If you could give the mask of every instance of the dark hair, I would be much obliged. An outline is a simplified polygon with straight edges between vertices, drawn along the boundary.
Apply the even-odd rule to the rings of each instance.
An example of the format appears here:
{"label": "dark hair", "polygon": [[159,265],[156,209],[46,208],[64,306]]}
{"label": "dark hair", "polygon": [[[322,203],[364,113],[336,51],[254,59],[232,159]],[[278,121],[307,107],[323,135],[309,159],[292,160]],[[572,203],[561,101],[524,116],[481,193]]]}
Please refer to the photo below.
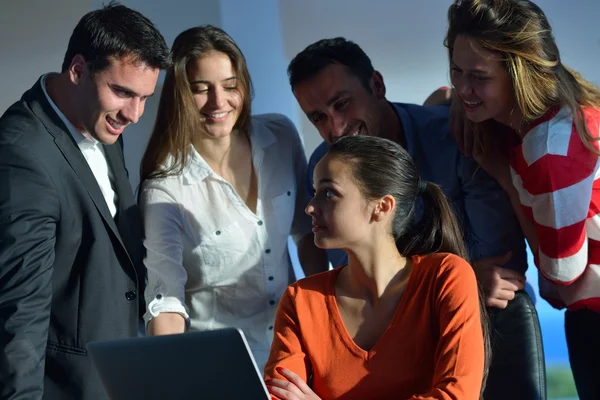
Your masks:
{"label": "dark hair", "polygon": [[70,38],[67,50],[63,61],[62,72],[67,71],[74,57],[79,54],[83,56],[91,73],[99,72],[109,66],[111,57],[119,58],[130,57],[132,62],[140,62],[157,69],[167,69],[170,64],[169,50],[163,37],[151,21],[138,12],[111,0],[109,4],[100,9],[89,12],[83,16],[75,28]]}
{"label": "dark hair", "polygon": [[[391,194],[397,203],[392,226],[392,234],[397,243],[400,253],[405,256],[438,252],[448,252],[467,259],[467,253],[460,228],[453,212],[442,190],[435,184],[421,180],[414,163],[407,152],[398,144],[390,140],[369,136],[356,136],[352,137],[344,137],[331,145],[328,153],[347,162],[351,167],[353,176],[363,195],[368,199],[376,199]],[[419,222],[414,223],[417,200],[420,195],[423,201],[423,212]],[[424,189],[421,194],[420,187]]]}
{"label": "dark hair", "polygon": [[[190,147],[202,124],[198,111],[195,105],[187,73],[189,63],[213,51],[223,53],[229,57],[237,78],[237,89],[242,97],[242,107],[234,128],[246,134],[250,134],[251,124],[251,101],[253,93],[252,84],[244,55],[231,37],[222,29],[209,25],[188,29],[177,36],[172,47],[172,65],[167,71],[164,82],[154,127],[141,163],[140,172],[140,182],[150,178],[158,178],[181,173],[188,162]],[[169,155],[175,160],[167,166],[163,164]]]}
{"label": "dark hair", "polygon": [[[415,165],[408,153],[397,143],[384,138],[369,136],[353,136],[342,138],[331,145],[328,154],[345,162],[350,166],[352,175],[363,196],[368,199],[377,199],[387,195],[392,195],[397,203],[392,225],[392,233],[400,253],[405,256],[430,254],[437,252],[448,252],[468,260],[462,232],[452,209],[446,197],[438,185],[421,180]],[[481,288],[479,288],[480,311],[484,342],[484,378],[482,384],[482,394],[487,378],[491,355],[491,347],[489,329],[489,321]],[[419,221],[414,224],[416,204],[419,197],[423,199],[423,212]]]}
{"label": "dark hair", "polygon": [[293,58],[288,67],[289,82],[293,90],[297,84],[313,77],[323,70],[327,66],[333,64],[340,64],[346,66],[352,74],[358,78],[367,91],[371,92],[370,82],[374,71],[370,58],[366,54],[357,44],[342,37],[328,39],[323,39],[311,44]]}

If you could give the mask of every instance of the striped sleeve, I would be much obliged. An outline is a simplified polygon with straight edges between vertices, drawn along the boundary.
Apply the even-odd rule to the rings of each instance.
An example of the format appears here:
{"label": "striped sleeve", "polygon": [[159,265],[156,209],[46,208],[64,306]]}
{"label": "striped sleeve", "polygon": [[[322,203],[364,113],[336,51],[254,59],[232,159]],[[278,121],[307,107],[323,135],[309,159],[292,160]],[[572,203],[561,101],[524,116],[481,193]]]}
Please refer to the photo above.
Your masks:
{"label": "striped sleeve", "polygon": [[[572,119],[564,108],[552,118],[539,124],[528,133],[522,144],[522,151],[516,162],[515,169],[522,172],[519,183],[528,195],[530,203],[523,206],[530,207],[530,215],[535,224],[539,242],[539,247],[537,257],[539,270],[545,278],[558,285],[570,285],[582,275],[589,263],[587,221],[595,213],[590,209],[598,170],[598,156],[584,146],[579,137]],[[595,118],[588,121],[588,130],[595,135],[598,131],[598,125]]]}

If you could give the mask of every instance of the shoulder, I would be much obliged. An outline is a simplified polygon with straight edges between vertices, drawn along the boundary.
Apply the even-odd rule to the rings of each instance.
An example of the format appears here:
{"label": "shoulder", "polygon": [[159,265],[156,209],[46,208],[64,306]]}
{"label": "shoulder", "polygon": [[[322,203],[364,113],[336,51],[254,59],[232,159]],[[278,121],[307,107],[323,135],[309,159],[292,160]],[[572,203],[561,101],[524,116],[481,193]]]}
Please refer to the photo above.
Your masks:
{"label": "shoulder", "polygon": [[[536,176],[546,176],[554,182],[563,181],[560,186],[570,185],[593,173],[597,167],[598,159],[597,155],[588,149],[582,141],[571,113],[567,108],[556,108],[549,111],[543,116],[534,121],[524,138],[521,145],[516,147],[519,151],[513,153],[517,155],[512,164],[520,171],[528,170],[532,174]],[[600,112],[593,108],[584,108],[584,117],[588,133],[594,137],[598,137],[600,118]],[[537,182],[537,186],[543,182]]]}
{"label": "shoulder", "polygon": [[433,135],[438,136],[440,140],[449,137],[449,130],[448,126],[449,114],[449,106],[425,106],[413,104],[401,103],[393,103],[401,115],[400,116],[401,120],[403,118],[402,113],[406,119],[407,118],[418,135],[427,134],[428,136]]}
{"label": "shoulder", "polygon": [[334,269],[316,274],[310,276],[299,280],[289,286],[287,292],[289,296],[297,302],[308,303],[315,301],[322,301],[328,292],[332,282],[340,271],[338,269]]}
{"label": "shoulder", "polygon": [[458,278],[461,279],[465,278],[470,279],[470,278],[475,279],[475,274],[470,264],[464,259],[454,254],[441,252],[422,256],[417,256],[419,270],[433,279],[440,280],[438,279],[446,280]]}
{"label": "shoulder", "polygon": [[169,175],[169,176],[157,178],[152,178],[144,180],[140,185],[139,189],[140,203],[153,203],[160,200],[161,202],[168,201],[176,202],[175,198],[178,198],[183,186],[182,177],[181,175]]}
{"label": "shoulder", "polygon": [[35,138],[41,137],[37,133],[45,129],[42,123],[28,107],[24,101],[19,101],[10,106],[0,118],[0,143],[5,144],[25,144],[32,145],[36,142]]}
{"label": "shoulder", "polygon": [[291,133],[298,134],[295,126],[291,120],[286,116],[282,114],[274,113],[270,113],[266,114],[261,114],[252,116],[252,124],[253,128],[264,127],[271,131],[275,136],[288,135]]}

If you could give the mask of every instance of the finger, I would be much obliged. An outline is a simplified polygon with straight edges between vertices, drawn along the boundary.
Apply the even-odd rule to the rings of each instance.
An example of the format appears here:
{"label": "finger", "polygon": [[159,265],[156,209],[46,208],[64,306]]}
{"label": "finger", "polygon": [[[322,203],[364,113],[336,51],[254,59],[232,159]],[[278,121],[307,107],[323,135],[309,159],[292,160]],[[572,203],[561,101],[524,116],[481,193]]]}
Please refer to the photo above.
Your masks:
{"label": "finger", "polygon": [[508,290],[515,291],[520,290],[520,286],[509,280],[505,280],[501,278],[498,278],[494,283],[494,293],[498,291],[504,290]]}
{"label": "finger", "polygon": [[276,367],[276,371],[292,383],[304,393],[311,393],[312,391],[308,385],[304,381],[301,377],[290,370],[282,367]]}
{"label": "finger", "polygon": [[281,388],[275,386],[267,385],[267,388],[270,394],[275,397],[279,400],[299,400],[298,396],[291,392]]}
{"label": "finger", "polygon": [[[291,382],[286,380],[276,379],[266,380],[265,382],[270,392],[281,398],[286,400],[291,399],[299,398],[302,396],[302,392],[295,384]],[[296,397],[289,397],[294,396]]]}
{"label": "finger", "polygon": [[520,279],[514,279],[508,278],[510,279],[503,279],[504,282],[510,282],[513,286],[517,288],[518,289],[512,289],[511,287],[511,290],[516,290],[514,291],[523,290],[525,287],[525,281]]}
{"label": "finger", "polygon": [[490,297],[486,298],[486,306],[500,309],[504,309],[508,306],[508,301],[506,300],[501,300],[493,297]]}
{"label": "finger", "polygon": [[508,301],[514,299],[515,295],[515,291],[508,289],[500,288],[496,288],[495,290],[490,293],[490,297],[492,297],[498,300],[504,301]]}

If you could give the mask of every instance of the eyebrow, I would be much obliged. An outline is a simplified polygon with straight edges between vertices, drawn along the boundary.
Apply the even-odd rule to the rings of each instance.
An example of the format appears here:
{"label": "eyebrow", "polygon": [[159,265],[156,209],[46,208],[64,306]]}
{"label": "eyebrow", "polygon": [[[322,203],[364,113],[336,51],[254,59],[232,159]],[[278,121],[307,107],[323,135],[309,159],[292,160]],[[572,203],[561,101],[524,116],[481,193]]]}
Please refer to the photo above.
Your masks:
{"label": "eyebrow", "polygon": [[478,68],[470,69],[466,69],[460,68],[453,60],[451,63],[452,67],[454,67],[462,71],[473,73],[485,74],[485,75],[489,74],[489,71],[487,70],[482,69]]}
{"label": "eyebrow", "polygon": [[[205,84],[209,85],[211,82],[204,80],[197,80],[190,82],[191,85],[196,84]],[[222,82],[229,82],[227,81],[237,80],[237,78],[236,76],[232,76],[221,81]]]}
{"label": "eyebrow", "polygon": [[335,184],[336,183],[333,179],[329,178],[321,178],[323,179],[319,180],[318,185],[320,185],[326,183],[331,183]]}
{"label": "eyebrow", "polygon": [[[134,97],[144,97],[133,90],[129,88],[119,85],[120,84],[108,83],[111,88],[111,89],[125,92]],[[150,94],[145,96],[146,98],[151,97],[154,95],[154,91]]]}

